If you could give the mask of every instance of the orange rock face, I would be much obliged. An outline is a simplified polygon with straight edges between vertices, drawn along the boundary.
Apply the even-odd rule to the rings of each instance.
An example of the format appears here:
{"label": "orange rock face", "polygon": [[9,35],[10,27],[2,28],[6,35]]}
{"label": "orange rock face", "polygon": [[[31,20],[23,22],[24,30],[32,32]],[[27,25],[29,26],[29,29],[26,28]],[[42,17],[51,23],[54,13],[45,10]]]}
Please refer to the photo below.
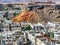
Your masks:
{"label": "orange rock face", "polygon": [[30,19],[30,17],[31,19],[34,14],[34,12],[33,11],[27,12],[28,11],[23,11],[23,12],[16,16],[17,17],[12,18],[12,22],[18,22],[29,21]]}

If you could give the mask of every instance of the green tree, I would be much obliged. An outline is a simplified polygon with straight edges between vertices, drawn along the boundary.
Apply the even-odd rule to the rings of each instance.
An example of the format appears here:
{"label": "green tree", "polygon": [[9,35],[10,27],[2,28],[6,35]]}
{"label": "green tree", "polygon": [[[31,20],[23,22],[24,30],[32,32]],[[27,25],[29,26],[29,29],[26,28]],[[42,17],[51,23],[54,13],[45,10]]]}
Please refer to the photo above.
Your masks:
{"label": "green tree", "polygon": [[52,32],[50,32],[50,37],[53,38],[54,38],[54,33]]}
{"label": "green tree", "polygon": [[31,26],[29,25],[25,27],[25,30],[31,30]]}
{"label": "green tree", "polygon": [[15,16],[19,13],[14,12],[14,16]]}

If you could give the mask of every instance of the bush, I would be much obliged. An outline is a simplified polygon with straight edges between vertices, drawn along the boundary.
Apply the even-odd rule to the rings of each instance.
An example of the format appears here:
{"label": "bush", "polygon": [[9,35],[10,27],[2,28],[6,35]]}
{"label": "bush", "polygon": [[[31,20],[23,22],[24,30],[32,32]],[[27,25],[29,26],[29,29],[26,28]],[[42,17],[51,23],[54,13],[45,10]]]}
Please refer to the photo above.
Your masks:
{"label": "bush", "polygon": [[10,20],[8,17],[5,19]]}
{"label": "bush", "polygon": [[14,13],[14,16],[18,15],[18,13]]}
{"label": "bush", "polygon": [[50,32],[50,37],[54,38],[54,33],[52,32]]}
{"label": "bush", "polygon": [[26,30],[31,30],[31,26],[29,25],[24,28]]}

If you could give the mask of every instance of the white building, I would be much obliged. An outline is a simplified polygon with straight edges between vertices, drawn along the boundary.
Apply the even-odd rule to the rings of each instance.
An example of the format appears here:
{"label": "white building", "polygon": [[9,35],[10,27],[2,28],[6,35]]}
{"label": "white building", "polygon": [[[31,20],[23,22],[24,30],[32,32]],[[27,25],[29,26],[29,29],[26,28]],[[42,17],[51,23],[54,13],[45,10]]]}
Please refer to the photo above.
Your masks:
{"label": "white building", "polygon": [[35,38],[32,34],[28,33],[28,37],[30,41],[31,41],[33,45],[35,45]]}
{"label": "white building", "polygon": [[60,40],[60,30],[56,32],[54,32],[54,37],[56,40]]}
{"label": "white building", "polygon": [[28,38],[32,43],[34,45],[47,45],[44,43],[38,38],[35,36],[40,36],[41,34],[40,33],[36,33],[36,31],[34,34],[34,32],[32,33],[28,33]]}
{"label": "white building", "polygon": [[45,44],[41,41],[41,40],[37,39],[36,44],[37,45],[47,45]]}

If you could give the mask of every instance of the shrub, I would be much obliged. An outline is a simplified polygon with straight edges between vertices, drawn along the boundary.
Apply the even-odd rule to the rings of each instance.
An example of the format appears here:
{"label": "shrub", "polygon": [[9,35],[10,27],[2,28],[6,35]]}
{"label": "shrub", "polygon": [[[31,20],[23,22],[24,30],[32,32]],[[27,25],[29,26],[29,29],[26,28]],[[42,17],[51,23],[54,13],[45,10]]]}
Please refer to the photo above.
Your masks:
{"label": "shrub", "polygon": [[26,30],[31,30],[31,26],[29,25],[24,28]]}

